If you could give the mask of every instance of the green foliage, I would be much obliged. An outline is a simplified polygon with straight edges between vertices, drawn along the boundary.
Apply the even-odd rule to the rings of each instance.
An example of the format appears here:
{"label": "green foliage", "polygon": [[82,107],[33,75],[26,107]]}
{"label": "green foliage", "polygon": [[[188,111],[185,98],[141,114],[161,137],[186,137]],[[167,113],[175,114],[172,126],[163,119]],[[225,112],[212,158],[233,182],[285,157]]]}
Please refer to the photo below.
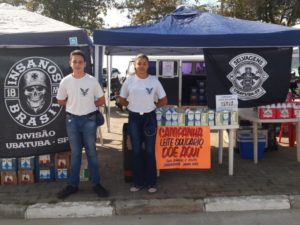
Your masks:
{"label": "green foliage", "polygon": [[188,2],[187,0],[127,0],[117,6],[121,9],[127,9],[129,12],[129,16],[132,20],[132,24],[138,25],[141,24],[145,24],[143,23],[154,21],[166,15],[175,10],[177,6],[184,4]]}
{"label": "green foliage", "polygon": [[218,13],[223,15],[235,17],[243,19],[256,20],[278,24],[282,24],[291,26],[295,24],[296,20],[300,18],[300,0],[219,0],[220,6]]}
{"label": "green foliage", "polygon": [[106,15],[108,9],[114,4],[114,0],[9,0],[3,1],[16,6],[23,5],[28,9],[32,11],[36,11],[44,15],[57,20],[79,27],[84,28],[90,31],[103,26],[104,22],[100,15]]}
{"label": "green foliage", "polygon": [[116,6],[120,9],[128,9],[128,17],[132,19],[132,24],[138,25],[157,20],[175,10],[178,5],[185,4],[190,4],[194,3],[192,7],[199,10],[210,11],[227,16],[250,20],[256,20],[292,26],[300,19],[300,0],[218,0],[219,5],[213,6],[201,5],[201,0],[121,0],[36,0],[3,0],[0,2],[8,3],[17,6],[22,5],[32,11],[36,11],[44,15],[67,23],[75,26],[84,28],[91,31],[97,28],[101,28],[104,24],[102,16],[106,15],[108,7]]}

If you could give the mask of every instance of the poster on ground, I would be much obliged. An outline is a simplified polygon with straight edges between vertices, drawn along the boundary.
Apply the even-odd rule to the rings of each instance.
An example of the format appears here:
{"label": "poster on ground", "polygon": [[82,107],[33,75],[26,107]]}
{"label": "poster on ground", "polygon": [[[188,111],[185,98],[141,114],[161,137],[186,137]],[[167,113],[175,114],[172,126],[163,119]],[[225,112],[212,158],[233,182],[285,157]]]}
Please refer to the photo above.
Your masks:
{"label": "poster on ground", "polygon": [[0,158],[11,157],[20,157],[44,154],[69,150],[69,145],[65,127],[65,110],[57,104],[56,97],[59,84],[62,78],[71,72],[69,66],[69,55],[71,51],[79,47],[45,47],[43,48],[0,48],[0,115],[1,132],[0,133]]}
{"label": "poster on ground", "polygon": [[157,169],[211,169],[211,161],[210,138],[210,130],[209,126],[160,126],[157,131],[156,142],[156,159]]}

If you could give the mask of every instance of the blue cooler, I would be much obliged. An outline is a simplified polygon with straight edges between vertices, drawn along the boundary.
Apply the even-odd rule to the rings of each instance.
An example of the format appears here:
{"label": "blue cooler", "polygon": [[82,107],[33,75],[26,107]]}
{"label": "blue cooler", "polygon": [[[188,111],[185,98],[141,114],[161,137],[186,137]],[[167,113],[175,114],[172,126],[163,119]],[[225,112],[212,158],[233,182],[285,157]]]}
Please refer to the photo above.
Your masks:
{"label": "blue cooler", "polygon": [[[237,141],[239,145],[239,149],[241,157],[241,158],[246,159],[253,159],[254,157],[253,138],[253,134],[251,133],[240,133],[237,138]],[[262,159],[263,157],[264,149],[266,142],[266,137],[262,134],[258,134],[258,159]]]}

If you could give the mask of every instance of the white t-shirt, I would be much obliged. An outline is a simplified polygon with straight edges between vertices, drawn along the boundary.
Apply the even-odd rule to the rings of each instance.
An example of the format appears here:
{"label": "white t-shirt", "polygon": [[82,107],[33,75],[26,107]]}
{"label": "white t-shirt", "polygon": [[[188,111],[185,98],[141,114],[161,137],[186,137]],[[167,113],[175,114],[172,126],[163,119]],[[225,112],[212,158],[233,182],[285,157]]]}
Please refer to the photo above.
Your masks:
{"label": "white t-shirt", "polygon": [[97,99],[103,96],[103,91],[96,78],[86,73],[85,76],[79,79],[74,78],[71,73],[69,75],[63,78],[60,83],[57,95],[57,100],[65,100],[67,97],[66,111],[72,114],[77,115],[84,115],[88,114],[97,110],[95,103]]}
{"label": "white t-shirt", "polygon": [[154,103],[157,99],[160,99],[166,96],[166,94],[162,86],[157,77],[149,75],[146,79],[140,79],[137,75],[133,75],[126,79],[126,80],[122,86],[120,93],[120,97],[126,98],[129,103],[127,107],[131,112],[145,113],[153,111],[156,107]]}

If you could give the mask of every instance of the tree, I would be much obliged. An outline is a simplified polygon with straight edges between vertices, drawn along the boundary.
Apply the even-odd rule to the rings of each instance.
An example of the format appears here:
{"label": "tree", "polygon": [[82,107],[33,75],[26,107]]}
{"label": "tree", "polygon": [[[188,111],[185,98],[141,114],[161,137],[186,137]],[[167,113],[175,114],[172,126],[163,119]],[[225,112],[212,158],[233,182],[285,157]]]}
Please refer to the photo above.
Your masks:
{"label": "tree", "polygon": [[41,14],[60,21],[79,27],[84,28],[90,31],[103,26],[104,22],[102,17],[101,19],[101,15],[106,15],[108,8],[112,7],[115,1],[113,0],[8,0],[4,1],[5,2],[17,6],[21,5],[25,6],[29,10],[41,13]]}
{"label": "tree", "polygon": [[219,13],[223,15],[235,17],[243,19],[256,20],[274,23],[279,24],[290,25],[294,25],[297,19],[300,18],[300,0],[219,0],[221,6],[219,12]]}
{"label": "tree", "polygon": [[[129,13],[129,17],[132,18],[132,24],[138,25],[141,24],[145,24],[143,23],[154,21],[166,15],[175,10],[177,6],[184,4],[188,2],[188,0],[127,0],[117,6],[120,9],[127,9]],[[197,3],[199,1],[197,0],[193,1]]]}

